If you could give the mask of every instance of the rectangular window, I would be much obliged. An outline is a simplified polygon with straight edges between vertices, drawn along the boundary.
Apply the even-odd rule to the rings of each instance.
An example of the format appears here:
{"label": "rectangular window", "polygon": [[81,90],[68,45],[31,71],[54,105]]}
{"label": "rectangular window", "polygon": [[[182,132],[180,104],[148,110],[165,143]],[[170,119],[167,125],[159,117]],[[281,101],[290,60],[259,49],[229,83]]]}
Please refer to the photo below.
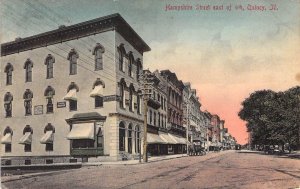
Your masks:
{"label": "rectangular window", "polygon": [[53,164],[53,159],[46,159],[46,164]]}
{"label": "rectangular window", "polygon": [[31,165],[31,160],[27,159],[26,161],[25,159],[25,165]]}
{"label": "rectangular window", "polygon": [[73,75],[77,74],[77,58],[76,54],[72,54],[70,60],[70,75]]}
{"label": "rectangular window", "polygon": [[25,107],[25,115],[32,115],[32,105],[30,104],[32,104],[31,100],[26,100],[24,101]]}
{"label": "rectangular window", "polygon": [[53,78],[53,63],[52,62],[48,62],[47,67],[47,79],[52,78]]}
{"label": "rectangular window", "polygon": [[95,98],[95,108],[103,107],[103,97],[97,96]]}
{"label": "rectangular window", "polygon": [[48,151],[53,151],[53,143],[46,143],[45,150]]}
{"label": "rectangular window", "polygon": [[97,49],[95,52],[95,70],[101,70],[103,69],[103,65],[102,54],[101,49]]}
{"label": "rectangular window", "polygon": [[24,147],[24,151],[27,152],[31,152],[31,144],[25,144]]}
{"label": "rectangular window", "polygon": [[69,110],[72,111],[76,111],[77,109],[77,101],[73,100],[69,100]]}
{"label": "rectangular window", "polygon": [[4,105],[6,113],[6,117],[11,117],[12,115],[12,105],[11,100],[9,103],[5,103]]}
{"label": "rectangular window", "polygon": [[52,98],[47,98],[47,102],[48,100],[47,105],[47,113],[53,113],[53,105]]}
{"label": "rectangular window", "polygon": [[8,85],[12,85],[12,71],[8,71],[7,74],[7,80],[6,84]]}
{"label": "rectangular window", "polygon": [[93,148],[94,146],[94,140],[88,139],[75,139],[77,140],[72,140],[72,148]]}
{"label": "rectangular window", "polygon": [[11,152],[11,144],[5,144],[5,151],[6,153]]}
{"label": "rectangular window", "polygon": [[26,82],[32,82],[32,68],[29,64],[26,68],[26,79],[25,77]]}

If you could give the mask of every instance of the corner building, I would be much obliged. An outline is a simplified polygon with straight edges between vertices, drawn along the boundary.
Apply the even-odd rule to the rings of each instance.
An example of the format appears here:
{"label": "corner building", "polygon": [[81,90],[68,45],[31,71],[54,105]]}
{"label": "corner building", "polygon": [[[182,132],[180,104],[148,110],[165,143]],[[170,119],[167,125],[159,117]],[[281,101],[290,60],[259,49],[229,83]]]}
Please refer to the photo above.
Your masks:
{"label": "corner building", "polygon": [[143,120],[139,76],[143,69],[143,53],[151,50],[148,46],[118,13],[70,26],[61,26],[55,30],[25,38],[18,38],[14,41],[1,44],[1,85],[0,96],[2,97],[4,106],[0,107],[1,133],[1,149],[2,165],[19,164],[35,164],[89,161],[123,160],[136,158],[141,151],[142,131]]}

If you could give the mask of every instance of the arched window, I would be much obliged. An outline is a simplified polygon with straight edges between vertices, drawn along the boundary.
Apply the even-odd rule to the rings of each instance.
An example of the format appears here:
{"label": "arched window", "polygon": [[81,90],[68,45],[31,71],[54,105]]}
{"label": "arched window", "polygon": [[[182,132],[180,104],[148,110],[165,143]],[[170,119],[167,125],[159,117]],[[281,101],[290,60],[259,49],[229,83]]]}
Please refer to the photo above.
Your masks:
{"label": "arched window", "polygon": [[150,110],[149,113],[149,121],[151,125],[152,123],[152,110]]}
{"label": "arched window", "polygon": [[135,151],[136,153],[140,153],[140,129],[138,125],[135,127]]}
{"label": "arched window", "polygon": [[45,60],[45,63],[44,63],[47,67],[46,74],[46,78],[48,79],[53,78],[53,65],[55,62],[55,61],[54,57],[50,54],[49,53]]}
{"label": "arched window", "polygon": [[5,145],[5,151],[6,153],[11,152],[12,146],[11,147],[12,139],[13,132],[12,129],[8,126],[7,126],[3,133],[3,136],[1,140],[1,143]]}
{"label": "arched window", "polygon": [[135,90],[133,85],[131,84],[129,88],[129,109],[130,111],[134,111],[134,95],[133,94]]}
{"label": "arched window", "polygon": [[120,44],[120,46],[118,48],[118,54],[119,66],[119,70],[123,72],[125,72],[124,59],[125,54],[126,56],[126,50],[125,52],[124,44]]}
{"label": "arched window", "polygon": [[162,126],[161,125],[161,115],[158,111],[158,127]]}
{"label": "arched window", "polygon": [[99,43],[97,43],[93,50],[93,54],[95,57],[95,71],[100,70],[104,69],[103,68],[103,54],[105,51],[104,47]]}
{"label": "arched window", "polygon": [[67,93],[68,92],[64,98],[65,100],[69,101],[69,110],[72,111],[76,111],[77,109],[77,93],[79,90],[79,88],[75,82],[71,82],[71,83],[68,87]]}
{"label": "arched window", "polygon": [[130,123],[128,127],[128,153],[130,153],[131,155],[132,151],[132,124]]}
{"label": "arched window", "polygon": [[46,112],[49,113],[53,113],[53,95],[55,95],[55,90],[50,86],[48,86],[45,91],[44,94],[44,95],[46,98],[47,103],[46,108],[47,106]]}
{"label": "arched window", "polygon": [[31,90],[30,89],[26,89],[26,90],[23,95],[24,103],[25,111],[25,115],[32,115],[32,102],[33,94]]}
{"label": "arched window", "polygon": [[45,144],[45,151],[53,151],[54,136],[55,130],[54,126],[50,123],[49,123],[45,126],[44,130],[44,134],[41,139],[40,142],[43,144]]}
{"label": "arched window", "polygon": [[7,63],[7,64],[4,71],[6,74],[6,85],[12,85],[12,76],[13,66],[9,63]]}
{"label": "arched window", "polygon": [[125,126],[124,122],[120,122],[119,127],[119,151],[125,151]]}
{"label": "arched window", "polygon": [[31,127],[28,125],[27,124],[23,130],[23,135],[20,140],[19,143],[19,144],[23,144],[24,146],[24,151],[27,152],[31,152],[31,148],[32,138],[33,131]]}
{"label": "arched window", "polygon": [[134,59],[132,52],[130,50],[129,55],[128,70],[128,76],[131,77],[132,77],[132,70]]}
{"label": "arched window", "polygon": [[140,114],[141,114],[141,95],[142,94],[138,93],[137,98],[137,113]]}
{"label": "arched window", "polygon": [[71,49],[71,50],[68,55],[68,58],[67,58],[70,62],[70,75],[76,75],[77,73],[77,60],[79,57],[79,56],[75,49]]}
{"label": "arched window", "polygon": [[32,72],[33,62],[29,59],[28,58],[24,64],[25,74],[25,82],[32,82]]}
{"label": "arched window", "polygon": [[103,107],[103,90],[105,87],[105,85],[103,81],[99,78],[96,78],[98,79],[94,82],[93,87],[93,91],[90,93],[90,97],[93,97],[95,100],[95,108]]}
{"label": "arched window", "polygon": [[124,80],[125,79],[121,79],[120,84],[119,82],[120,92],[120,106],[121,108],[125,108],[126,107],[126,103],[125,98],[126,100],[125,94],[125,90],[126,84]]}
{"label": "arched window", "polygon": [[9,92],[7,92],[4,97],[4,106],[6,114],[6,117],[11,117],[12,115],[12,105],[13,97],[11,93]]}
{"label": "arched window", "polygon": [[103,148],[104,140],[103,133],[101,128],[99,128],[97,135],[97,147]]}
{"label": "arched window", "polygon": [[140,77],[140,75],[142,72],[141,73],[142,67],[142,65],[140,60],[139,57],[136,61],[137,66],[136,71],[136,75],[137,81]]}

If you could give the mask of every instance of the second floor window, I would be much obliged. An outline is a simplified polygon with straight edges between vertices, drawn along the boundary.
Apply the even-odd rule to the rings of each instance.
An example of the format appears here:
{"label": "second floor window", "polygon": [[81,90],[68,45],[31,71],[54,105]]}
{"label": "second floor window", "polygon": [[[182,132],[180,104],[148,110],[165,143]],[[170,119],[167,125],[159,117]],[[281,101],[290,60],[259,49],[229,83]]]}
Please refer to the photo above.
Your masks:
{"label": "second floor window", "polygon": [[68,74],[72,75],[76,75],[77,73],[77,60],[79,57],[77,52],[73,49],[72,49],[69,54],[68,57],[69,62],[70,60],[70,73]]}
{"label": "second floor window", "polygon": [[12,97],[11,93],[7,92],[4,97],[4,106],[6,114],[6,117],[11,117],[12,115],[12,105],[13,95]]}
{"label": "second floor window", "polygon": [[26,115],[32,115],[32,103],[33,93],[28,89],[27,88],[23,96],[24,100],[25,114]]}
{"label": "second floor window", "polygon": [[25,73],[25,82],[32,82],[32,70],[33,64],[31,60],[29,59],[28,58],[24,65]]}
{"label": "second floor window", "polygon": [[13,66],[9,63],[8,63],[5,68],[6,78],[6,85],[12,85],[12,76]]}
{"label": "second floor window", "polygon": [[46,108],[47,108],[46,111],[48,113],[53,113],[53,95],[55,95],[55,90],[50,86],[48,86],[45,91],[44,94],[44,95],[46,98],[47,103]]}

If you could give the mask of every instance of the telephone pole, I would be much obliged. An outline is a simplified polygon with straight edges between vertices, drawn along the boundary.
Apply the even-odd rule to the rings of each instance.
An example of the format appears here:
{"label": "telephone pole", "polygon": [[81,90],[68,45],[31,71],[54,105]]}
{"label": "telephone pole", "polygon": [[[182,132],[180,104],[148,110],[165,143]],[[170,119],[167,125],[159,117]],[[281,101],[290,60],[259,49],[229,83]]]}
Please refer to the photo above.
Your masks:
{"label": "telephone pole", "polygon": [[148,105],[148,101],[151,95],[152,95],[153,77],[150,71],[148,70],[144,70],[142,76],[141,75],[142,88],[142,92],[144,108],[144,118],[143,137],[143,160],[144,162],[148,162],[147,151],[147,123]]}

